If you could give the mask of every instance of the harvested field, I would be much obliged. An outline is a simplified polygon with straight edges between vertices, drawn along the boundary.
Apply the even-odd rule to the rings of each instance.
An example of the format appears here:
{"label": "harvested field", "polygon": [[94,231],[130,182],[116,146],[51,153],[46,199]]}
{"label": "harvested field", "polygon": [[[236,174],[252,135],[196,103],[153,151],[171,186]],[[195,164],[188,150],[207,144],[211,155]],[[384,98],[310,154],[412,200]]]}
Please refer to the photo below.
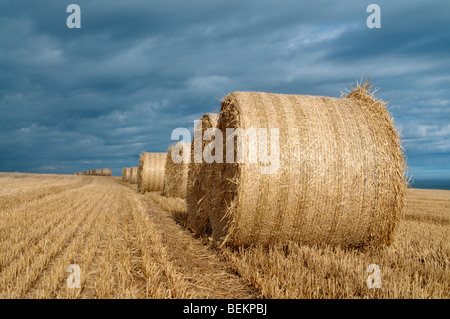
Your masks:
{"label": "harvested field", "polygon": [[[137,185],[122,182],[121,178],[71,175],[47,175],[0,173],[0,298],[449,298],[450,216],[450,191],[408,190],[405,218],[400,221],[391,246],[381,249],[345,249],[337,247],[303,246],[297,243],[240,249],[221,248],[213,241],[203,238],[197,238],[186,227],[187,216],[186,205],[182,199],[164,197],[158,192],[136,193]],[[67,288],[67,267],[72,264],[79,265],[81,272],[81,288]],[[375,263],[381,268],[381,288],[369,289],[366,282],[369,275],[367,267]]]}

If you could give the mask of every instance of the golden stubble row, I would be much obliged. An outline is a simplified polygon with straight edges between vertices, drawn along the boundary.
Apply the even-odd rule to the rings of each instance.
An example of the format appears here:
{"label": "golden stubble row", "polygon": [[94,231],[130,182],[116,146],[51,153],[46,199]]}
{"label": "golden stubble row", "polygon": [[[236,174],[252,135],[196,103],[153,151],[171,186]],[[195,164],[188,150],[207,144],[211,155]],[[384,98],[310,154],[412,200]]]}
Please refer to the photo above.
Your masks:
{"label": "golden stubble row", "polygon": [[[111,180],[103,179],[95,179],[82,188],[72,189],[18,206],[14,212],[19,219],[27,219],[27,214],[22,214],[21,209],[26,210],[33,218],[26,221],[30,223],[28,227],[24,226],[24,222],[8,218],[9,224],[3,223],[4,230],[10,227],[15,230],[4,234],[2,245],[0,276],[0,297],[5,298],[181,298],[186,296],[186,283],[170,262],[166,249],[161,240],[161,232],[148,216],[148,212],[139,199],[137,194],[130,189],[126,189]],[[81,288],[67,288],[67,267],[72,264],[79,265],[81,272]]]}
{"label": "golden stubble row", "polygon": [[3,269],[8,261],[13,259],[17,253],[22,253],[28,247],[35,244],[52,230],[60,226],[61,223],[65,224],[70,223],[70,216],[67,215],[67,211],[72,211],[83,210],[88,203],[85,193],[93,190],[92,186],[85,189],[71,189],[66,191],[63,198],[57,194],[53,194],[42,199],[17,206],[6,212],[2,212],[0,220],[0,240],[1,238],[0,246],[2,253],[0,256],[0,270]]}
{"label": "golden stubble row", "polygon": [[[6,216],[17,216],[0,219],[0,298],[190,298],[224,296],[232,296],[241,291],[243,298],[263,297],[268,298],[449,298],[448,278],[450,249],[449,216],[450,199],[447,192],[435,197],[434,193],[414,192],[408,197],[406,219],[401,221],[392,245],[383,249],[346,249],[327,247],[303,246],[297,243],[240,249],[220,248],[202,238],[196,239],[186,228],[186,206],[183,200],[166,198],[155,192],[143,195],[108,178],[83,177],[73,176],[73,184],[68,184],[66,190],[24,202],[0,212]],[[366,267],[376,263],[381,269],[381,289],[368,289],[366,282],[369,275]],[[71,264],[79,265],[81,272],[81,288],[67,288],[67,267]],[[238,279],[254,290],[253,294],[243,287],[238,288]],[[79,186],[79,178],[87,180]],[[227,273],[229,267],[233,273]]]}
{"label": "golden stubble row", "polygon": [[[392,245],[383,249],[346,249],[327,247],[304,246],[291,242],[285,245],[274,245],[266,249],[259,247],[235,250],[227,248],[222,249],[222,254],[239,274],[248,279],[250,284],[260,288],[264,297],[269,298],[406,298],[449,298],[450,248],[450,228],[448,227],[450,206],[450,192],[448,192],[446,201],[442,200],[439,207],[446,207],[447,213],[435,209],[430,198],[420,197],[421,193],[410,192],[407,201],[407,215],[416,216],[421,214],[429,217],[425,219],[407,219],[400,222]],[[369,275],[367,269],[370,264],[379,265],[381,272],[381,288],[369,289],[366,282]],[[416,210],[416,206],[429,208]]]}
{"label": "golden stubble row", "polygon": [[[42,214],[64,214],[66,219],[57,225],[49,224],[43,224],[39,226],[46,228],[50,225],[50,230],[44,234],[41,238],[36,238],[34,243],[31,244],[22,252],[13,245],[10,249],[13,253],[11,261],[6,267],[2,268],[0,273],[1,297],[12,298],[22,298],[34,285],[41,276],[43,272],[54,264],[56,258],[62,253],[80,240],[84,230],[90,223],[95,221],[95,215],[91,213],[99,203],[102,197],[107,195],[102,192],[94,193],[91,200],[86,194],[92,193],[87,189],[83,197],[84,204],[80,205],[73,211],[65,209],[64,204],[64,199],[72,200],[64,197],[59,201],[54,202],[56,207],[42,207]],[[51,280],[44,283],[50,286],[54,284]],[[52,219],[48,220],[51,224]]]}

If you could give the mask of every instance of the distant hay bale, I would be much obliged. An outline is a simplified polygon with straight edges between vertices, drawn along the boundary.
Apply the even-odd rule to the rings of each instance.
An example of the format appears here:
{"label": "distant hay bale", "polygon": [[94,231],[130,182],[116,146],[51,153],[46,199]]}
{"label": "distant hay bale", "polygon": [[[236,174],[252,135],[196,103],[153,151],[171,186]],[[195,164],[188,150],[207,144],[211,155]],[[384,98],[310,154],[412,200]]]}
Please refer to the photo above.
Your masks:
{"label": "distant hay bale", "polygon": [[105,168],[101,169],[101,175],[104,176],[111,176],[112,174],[112,170],[109,168]]}
{"label": "distant hay bale", "polygon": [[131,179],[131,167],[127,167],[126,169],[125,167],[125,177],[124,181],[130,183]]}
{"label": "distant hay bale", "polygon": [[126,182],[127,180],[127,169],[129,168],[124,167],[122,170],[122,181]]}
{"label": "distant hay bale", "polygon": [[143,193],[153,191],[163,191],[164,175],[166,157],[166,153],[149,153],[145,152],[140,155],[139,161],[138,176],[138,192]]}
{"label": "distant hay bale", "polygon": [[[187,183],[188,167],[190,160],[190,155],[191,144],[179,142],[169,147],[166,159],[165,166],[164,180],[163,189],[163,196],[169,197],[186,198]],[[173,162],[174,158],[177,162]]]}
{"label": "distant hay bale", "polygon": [[131,167],[129,172],[130,172],[129,182],[132,184],[137,184],[138,168],[139,167]]}
{"label": "distant hay bale", "polygon": [[[196,143],[198,143],[197,148],[198,148],[197,152],[201,155],[208,141],[203,140],[204,133],[207,129],[216,127],[219,114],[207,113],[202,116],[194,130],[194,137],[191,144],[191,160],[188,171],[186,200],[188,216],[187,221],[187,225],[192,231],[198,235],[206,234],[210,232],[209,219],[210,203],[211,203],[209,187],[207,186],[209,179],[206,177],[210,175],[211,165],[204,162],[202,156],[201,161],[197,160],[198,163],[195,162],[194,149]],[[201,175],[204,178],[197,178]],[[197,141],[195,138],[197,136]]]}
{"label": "distant hay bale", "polygon": [[250,163],[248,156],[251,145],[243,139],[238,143],[234,137],[234,153],[239,148],[244,150],[245,160],[241,163],[226,164],[224,150],[224,163],[213,163],[213,174],[199,177],[208,179],[211,195],[211,224],[213,237],[217,240],[232,246],[258,244],[265,245],[275,242],[295,241],[306,244],[324,244],[334,246],[358,247],[368,245],[380,246],[390,243],[394,230],[402,215],[407,184],[405,178],[406,165],[399,136],[384,102],[378,101],[370,90],[370,85],[367,81],[342,98],[316,96],[276,94],[253,92],[233,92],[223,101],[217,126],[223,133],[228,128],[279,128],[279,169],[273,174],[262,174],[263,163]]}
{"label": "distant hay bale", "polygon": [[75,174],[77,175],[84,175],[84,173],[80,171]]}

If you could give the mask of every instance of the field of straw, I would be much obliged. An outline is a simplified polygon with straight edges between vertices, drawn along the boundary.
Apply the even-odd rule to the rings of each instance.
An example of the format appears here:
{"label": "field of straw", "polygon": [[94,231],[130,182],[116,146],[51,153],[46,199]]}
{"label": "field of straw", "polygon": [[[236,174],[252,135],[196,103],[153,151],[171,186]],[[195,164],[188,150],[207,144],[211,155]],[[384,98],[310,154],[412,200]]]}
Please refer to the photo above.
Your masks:
{"label": "field of straw", "polygon": [[[189,228],[185,200],[161,196],[161,191],[137,193],[138,186],[110,176],[48,175],[0,173],[0,298],[449,298],[450,214],[450,191],[409,189],[406,198],[406,212],[395,231],[391,245],[383,248],[359,248],[347,249],[331,246],[302,245],[294,242],[242,248],[220,247],[211,238],[197,237]],[[79,265],[81,272],[81,288],[67,288],[68,268],[71,264]],[[367,281],[369,275],[368,268],[373,263],[380,267],[381,288],[368,288]]]}

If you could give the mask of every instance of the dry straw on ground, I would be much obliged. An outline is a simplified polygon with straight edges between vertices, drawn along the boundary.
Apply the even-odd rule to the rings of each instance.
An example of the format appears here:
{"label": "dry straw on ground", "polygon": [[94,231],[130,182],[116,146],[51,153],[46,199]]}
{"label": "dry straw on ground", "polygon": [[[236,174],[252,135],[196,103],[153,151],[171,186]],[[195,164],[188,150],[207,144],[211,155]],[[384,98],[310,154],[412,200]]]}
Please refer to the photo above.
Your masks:
{"label": "dry straw on ground", "polygon": [[151,191],[163,191],[164,175],[166,157],[166,153],[142,153],[139,158],[138,179],[137,183],[139,192],[143,193]]}
{"label": "dry straw on ground", "polygon": [[[169,148],[166,158],[164,178],[163,192],[164,196],[169,197],[186,198],[188,171],[190,159],[190,155],[191,145],[187,143],[178,142],[171,146]],[[176,159],[175,163],[173,159]]]}
{"label": "dry straw on ground", "polygon": [[[188,215],[188,227],[198,235],[204,234],[210,232],[209,222],[210,198],[209,188],[207,186],[208,178],[206,177],[210,175],[211,164],[207,164],[203,160],[199,163],[194,162],[194,157],[195,135],[201,138],[196,140],[199,141],[201,146],[197,152],[203,155],[203,151],[208,141],[204,140],[203,139],[204,132],[208,129],[217,127],[218,114],[212,113],[207,113],[201,117],[197,126],[194,131],[194,137],[191,144],[191,162],[189,166],[187,182],[187,191],[186,200]],[[201,176],[204,178],[197,178]]]}
{"label": "dry straw on ground", "polygon": [[[210,215],[213,237],[219,241],[233,246],[270,243],[289,240],[307,244],[323,244],[349,246],[382,245],[391,243],[393,232],[402,215],[407,184],[404,175],[406,166],[398,133],[384,103],[374,97],[368,81],[341,98],[316,96],[275,94],[254,92],[233,92],[223,101],[217,127],[223,132],[228,128],[279,128],[280,166],[275,174],[261,174],[261,163],[251,164],[246,157],[244,163],[225,164],[215,163],[212,176],[199,176],[209,180],[212,210]],[[244,154],[248,154],[249,144],[244,142]],[[233,146],[238,147],[236,138]]]}

